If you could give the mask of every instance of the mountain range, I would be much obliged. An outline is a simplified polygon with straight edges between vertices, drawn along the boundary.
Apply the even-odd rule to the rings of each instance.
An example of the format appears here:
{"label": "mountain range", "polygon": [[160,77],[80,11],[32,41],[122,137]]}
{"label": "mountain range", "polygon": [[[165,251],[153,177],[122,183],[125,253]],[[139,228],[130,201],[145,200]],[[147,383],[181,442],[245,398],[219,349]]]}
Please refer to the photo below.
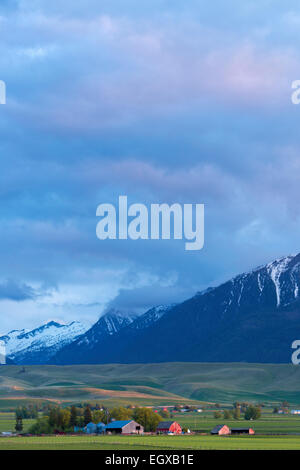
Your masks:
{"label": "mountain range", "polygon": [[179,304],[166,306],[153,307],[141,316],[125,315],[115,310],[111,310],[104,315],[88,330],[76,322],[64,326],[52,323],[31,332],[12,332],[0,339],[6,341],[8,357],[16,363],[35,363],[66,364],[184,362],[244,362],[267,363],[291,363],[291,344],[300,334],[300,254],[278,259],[270,263],[235,277],[217,287],[210,288]]}
{"label": "mountain range", "polygon": [[63,347],[73,341],[87,330],[87,327],[76,321],[66,325],[62,325],[56,322],[52,321],[46,324],[32,330],[12,330],[7,334],[0,337],[0,341],[4,342],[6,351],[6,362],[18,364],[41,364],[45,363]]}
{"label": "mountain range", "polygon": [[207,289],[182,303],[166,308],[158,318],[147,323],[147,327],[137,327],[152,311],[148,312],[120,330],[115,335],[105,338],[98,344],[89,344],[88,350],[78,352],[75,342],[60,350],[54,359],[55,363],[62,364],[73,362],[84,363],[145,363],[168,362],[236,362],[277,363],[290,363],[292,351],[291,346],[292,342],[300,337],[300,254],[277,259],[273,262],[237,276],[217,287]]}

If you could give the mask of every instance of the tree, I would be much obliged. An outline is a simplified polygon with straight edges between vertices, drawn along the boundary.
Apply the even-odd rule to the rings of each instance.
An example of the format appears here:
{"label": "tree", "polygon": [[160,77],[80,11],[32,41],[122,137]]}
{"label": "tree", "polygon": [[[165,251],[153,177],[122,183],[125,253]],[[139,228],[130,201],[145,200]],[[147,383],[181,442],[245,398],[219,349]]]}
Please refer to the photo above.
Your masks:
{"label": "tree", "polygon": [[214,411],[214,417],[215,419],[219,419],[223,416],[222,415],[220,411],[216,411],[215,413]]}
{"label": "tree", "polygon": [[228,410],[224,410],[223,415],[224,419],[228,420],[231,419],[232,416],[230,411]]}
{"label": "tree", "polygon": [[86,405],[84,412],[84,425],[86,425],[92,421],[92,413],[89,405]]}
{"label": "tree", "polygon": [[249,405],[246,410],[244,416],[245,420],[256,420],[260,418],[261,416],[261,409],[258,407],[253,405]]}
{"label": "tree", "polygon": [[166,419],[170,418],[170,414],[168,410],[163,410],[165,409],[159,411],[160,416],[164,419]]}
{"label": "tree", "polygon": [[116,420],[126,420],[130,419],[132,415],[132,411],[129,409],[120,406],[113,408],[110,412],[110,416]]}
{"label": "tree", "polygon": [[105,412],[101,410],[97,410],[93,412],[93,420],[92,418],[93,423],[97,424],[105,421]]}
{"label": "tree", "polygon": [[150,408],[136,408],[133,414],[133,418],[137,423],[141,424],[146,432],[152,432],[156,431],[156,429],[160,421],[162,421],[162,420],[161,416],[157,413],[153,412]]}
{"label": "tree", "polygon": [[74,405],[71,407],[70,424],[71,427],[75,427],[77,424],[77,419],[78,421],[77,415],[78,417],[77,413],[77,410],[75,406]]}
{"label": "tree", "polygon": [[44,417],[39,419],[30,427],[29,432],[31,434],[48,434],[52,432],[53,432],[53,428],[50,427],[49,422],[49,417],[45,416]]}
{"label": "tree", "polygon": [[68,430],[70,426],[71,412],[67,409],[62,409],[64,410],[60,410],[60,413],[61,429],[64,431]]}
{"label": "tree", "polygon": [[239,420],[240,418],[240,410],[239,408],[235,408],[233,412],[233,417],[235,420]]}
{"label": "tree", "polygon": [[52,407],[49,412],[49,417],[48,419],[49,425],[52,429],[53,428],[57,427],[58,423],[58,417],[59,409],[55,407]]}
{"label": "tree", "polygon": [[21,432],[23,429],[23,419],[21,414],[16,413],[16,421],[15,428],[16,432]]}

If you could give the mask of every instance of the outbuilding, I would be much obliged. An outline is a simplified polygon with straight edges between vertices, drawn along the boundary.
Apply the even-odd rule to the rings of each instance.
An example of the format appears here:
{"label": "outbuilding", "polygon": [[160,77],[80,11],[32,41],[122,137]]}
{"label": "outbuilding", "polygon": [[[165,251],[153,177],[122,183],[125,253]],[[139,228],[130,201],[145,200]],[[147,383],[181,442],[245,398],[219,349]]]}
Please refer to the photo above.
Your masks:
{"label": "outbuilding", "polygon": [[228,426],[223,424],[221,424],[214,427],[211,432],[212,435],[226,435],[230,434],[230,430]]}
{"label": "outbuilding", "polygon": [[106,429],[106,425],[104,423],[100,422],[99,423],[98,422],[96,426],[97,428],[97,434],[104,434]]}
{"label": "outbuilding", "polygon": [[231,430],[231,434],[247,434],[251,435],[255,434],[255,431],[251,428],[232,428]]}
{"label": "outbuilding", "polygon": [[132,420],[123,420],[121,421],[114,421],[105,426],[105,430],[107,433],[122,434],[140,434],[144,432],[144,430],[143,426]]}
{"label": "outbuilding", "polygon": [[159,423],[156,430],[157,434],[169,434],[167,433],[174,434],[180,434],[182,433],[182,429],[180,425],[180,424],[175,421],[163,421]]}
{"label": "outbuilding", "polygon": [[95,423],[91,422],[87,424],[84,428],[84,432],[88,434],[93,434],[97,432],[97,425]]}

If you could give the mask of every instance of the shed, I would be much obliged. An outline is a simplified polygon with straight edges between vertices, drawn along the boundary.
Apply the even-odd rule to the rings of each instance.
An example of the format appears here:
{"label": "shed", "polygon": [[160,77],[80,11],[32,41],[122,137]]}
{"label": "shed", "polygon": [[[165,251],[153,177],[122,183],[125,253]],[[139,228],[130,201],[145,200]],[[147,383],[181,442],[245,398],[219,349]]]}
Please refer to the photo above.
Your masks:
{"label": "shed", "polygon": [[180,425],[180,424],[175,421],[163,421],[159,423],[156,430],[157,434],[164,433],[164,434],[171,433],[176,434],[180,434],[182,433],[182,429]]}
{"label": "shed", "polygon": [[140,434],[144,432],[144,430],[143,426],[132,420],[125,420],[121,421],[116,421],[112,422],[105,426],[105,428],[106,432],[118,434]]}
{"label": "shed", "polygon": [[211,432],[212,435],[226,435],[230,434],[230,430],[228,426],[223,424],[221,424],[214,427]]}
{"label": "shed", "polygon": [[88,434],[93,434],[97,432],[97,425],[95,423],[91,422],[87,424],[84,428],[84,432]]}
{"label": "shed", "polygon": [[96,424],[97,430],[95,431],[99,434],[101,434],[105,433],[106,425],[104,423],[100,422]]}
{"label": "shed", "polygon": [[231,434],[248,434],[252,435],[256,433],[255,432],[252,428],[232,428],[231,430]]}

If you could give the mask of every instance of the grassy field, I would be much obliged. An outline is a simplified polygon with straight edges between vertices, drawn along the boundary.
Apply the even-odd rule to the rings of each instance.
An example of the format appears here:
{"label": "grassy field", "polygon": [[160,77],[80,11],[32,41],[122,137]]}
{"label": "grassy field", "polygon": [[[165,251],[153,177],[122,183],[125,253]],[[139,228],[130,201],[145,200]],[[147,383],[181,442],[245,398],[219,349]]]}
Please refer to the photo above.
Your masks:
{"label": "grassy field", "polygon": [[0,438],[0,450],[90,450],[175,450],[241,450],[300,450],[300,436],[274,436],[270,437],[262,436],[225,437],[215,436],[200,436],[103,436],[99,437],[89,436],[26,437],[4,438]]}
{"label": "grassy field", "polygon": [[96,365],[64,366],[25,366],[25,373],[20,366],[0,366],[0,411],[8,411],[25,402],[39,402],[51,401],[55,403],[67,404],[86,401],[96,401],[108,406],[132,404],[145,405],[199,404],[204,402],[228,404],[237,401],[263,402],[270,405],[286,400],[295,407],[300,405],[300,368],[294,365],[246,364],[163,363],[164,364]]}
{"label": "grassy field", "polygon": [[[174,415],[173,419],[179,422],[182,427],[186,427],[193,431],[196,431],[204,433],[209,433],[218,422],[227,424],[230,428],[235,427],[243,427],[252,426],[255,430],[257,434],[300,434],[300,416],[283,416],[273,415],[270,413],[263,413],[262,418],[254,422],[250,423],[242,419],[238,420],[217,420],[212,417],[212,413],[205,413],[205,416],[200,416],[195,413],[189,413],[184,415],[180,414]],[[0,413],[0,432],[5,431],[14,431],[15,421],[14,413],[8,413]],[[23,420],[24,432],[27,432],[30,427],[35,421],[28,419]]]}
{"label": "grassy field", "polygon": [[[216,420],[213,416],[213,411],[202,413],[204,414],[192,413],[181,413],[173,414],[172,419],[176,420],[184,428],[188,428],[192,431],[195,431],[203,433],[209,433],[214,428],[216,424],[223,423],[227,424],[230,428],[235,427],[245,427],[252,426],[257,434],[300,434],[300,416],[282,415],[274,415],[269,410],[263,412],[262,416],[259,420],[251,422],[245,421],[244,419],[236,420],[224,420],[223,418]],[[15,423],[15,415],[11,412],[0,412],[0,432],[5,431],[14,431]],[[23,420],[24,432],[27,432],[30,427],[36,420],[25,419]]]}
{"label": "grassy field", "polygon": [[[0,415],[0,432],[7,431],[14,431],[15,425],[15,413],[11,412],[4,412],[6,413],[1,412]],[[24,419],[23,422],[23,432],[27,432],[30,427],[34,422],[34,420],[28,419]]]}
{"label": "grassy field", "polygon": [[[101,404],[108,407],[123,405],[148,406],[154,407],[190,404],[205,408],[203,413],[174,413],[170,418],[179,422],[182,426],[206,435],[178,436],[102,436],[4,437],[0,438],[0,449],[139,449],[300,449],[300,416],[272,414],[272,408],[286,399],[293,408],[300,408],[300,367],[291,365],[223,364],[170,363],[164,364],[60,366],[26,366],[25,370],[19,366],[8,366],[0,367],[0,431],[14,431],[15,422],[14,411],[17,406],[35,403],[40,407],[46,402],[66,406],[87,402]],[[264,404],[261,420],[254,421],[214,419],[215,402],[220,404],[220,409],[229,409],[234,401],[245,401]],[[214,437],[209,435],[212,428],[221,422],[231,427],[245,427],[250,425],[256,432],[255,436],[240,436]],[[23,420],[24,430],[27,433],[34,420]]]}
{"label": "grassy field", "polygon": [[231,428],[238,427],[253,427],[256,433],[263,434],[292,434],[300,433],[300,416],[284,415],[273,415],[270,410],[262,412],[262,416],[259,420],[250,422],[243,419],[237,420],[224,420],[223,418],[216,420],[213,416],[212,412],[203,414],[203,416],[195,413],[187,413],[182,416],[181,414],[174,415],[174,419],[179,422],[182,427],[186,427],[193,431],[204,432],[202,433],[210,432],[216,424],[223,423],[227,425]]}

